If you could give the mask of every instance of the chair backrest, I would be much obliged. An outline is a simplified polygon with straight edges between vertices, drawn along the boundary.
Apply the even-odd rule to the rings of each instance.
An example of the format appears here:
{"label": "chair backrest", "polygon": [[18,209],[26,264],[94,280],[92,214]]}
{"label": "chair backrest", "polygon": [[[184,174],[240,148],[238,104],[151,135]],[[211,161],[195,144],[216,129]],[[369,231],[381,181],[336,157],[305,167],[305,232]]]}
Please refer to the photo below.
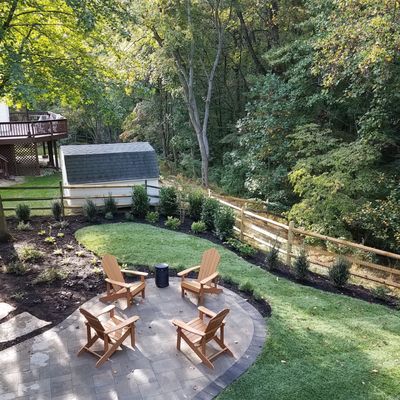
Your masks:
{"label": "chair backrest", "polygon": [[223,321],[226,316],[230,311],[229,309],[223,309],[223,310],[219,312],[219,313],[209,320],[208,324],[205,330],[205,340],[207,341],[212,339],[215,335],[217,331],[220,327]]}
{"label": "chair backrest", "polygon": [[207,250],[203,253],[199,272],[197,280],[200,281],[205,278],[216,272],[220,259],[220,256],[218,252],[215,248],[210,248],[212,249]]}
{"label": "chair backrest", "polygon": [[[108,278],[115,281],[124,283],[125,281],[122,273],[115,256],[109,254],[105,254],[102,258],[102,264],[104,271]],[[114,290],[118,290],[122,287],[115,285],[113,285]]]}
{"label": "chair backrest", "polygon": [[99,337],[103,340],[105,335],[104,332],[105,330],[102,324],[98,318],[85,309],[83,308],[78,308],[81,313],[85,318],[90,327],[94,329]]}

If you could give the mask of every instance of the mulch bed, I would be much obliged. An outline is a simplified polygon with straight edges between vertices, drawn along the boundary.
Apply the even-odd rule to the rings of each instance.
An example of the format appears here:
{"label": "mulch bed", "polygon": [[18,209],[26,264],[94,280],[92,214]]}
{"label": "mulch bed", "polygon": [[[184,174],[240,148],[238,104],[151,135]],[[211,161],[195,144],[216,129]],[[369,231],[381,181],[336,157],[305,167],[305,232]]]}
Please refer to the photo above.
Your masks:
{"label": "mulch bed", "polygon": [[[16,310],[11,313],[2,322],[22,312],[26,311],[39,318],[53,323],[42,329],[10,342],[0,344],[0,351],[15,344],[23,341],[44,331],[61,322],[79,306],[91,298],[104,291],[105,287],[100,262],[98,258],[77,243],[74,234],[77,230],[90,224],[82,216],[67,216],[68,227],[54,227],[54,220],[50,217],[33,217],[30,222],[32,230],[26,231],[17,231],[17,221],[11,217],[8,221],[8,226],[13,240],[7,243],[0,243],[0,269],[5,272],[6,266],[18,259],[18,249],[24,246],[33,245],[46,255],[41,262],[29,264],[29,270],[23,275],[17,275],[9,273],[0,273],[0,301],[6,302],[15,306]],[[369,290],[363,287],[349,284],[340,290],[334,287],[329,280],[316,274],[310,273],[307,281],[300,283],[325,291],[342,294],[374,303],[384,304],[390,307],[397,307],[397,299],[390,297],[383,299],[378,298]],[[262,315],[266,317],[271,315],[271,308],[267,302],[259,299],[255,299],[252,293],[240,290],[234,283],[221,281],[222,285],[238,293],[258,309]],[[69,275],[65,278],[42,283],[33,283],[39,274],[50,268],[66,271]],[[295,281],[293,271],[281,262],[273,273],[279,277]],[[255,265],[265,268],[264,259],[266,255],[258,251],[254,257],[246,257],[247,261]],[[195,235],[221,245],[221,241],[209,232]],[[184,233],[193,234],[190,229],[192,221],[187,217],[179,230]],[[122,213],[112,221],[99,219],[98,223],[120,222],[124,220]],[[44,242],[47,235],[56,237],[56,243],[52,244]],[[164,221],[161,217],[158,227],[164,228]],[[139,269],[148,271],[148,266],[135,266]],[[45,235],[38,235],[41,230],[47,231]],[[57,249],[61,249],[63,254],[57,254]],[[176,271],[170,270],[172,276],[176,275]],[[59,232],[63,233],[63,237],[57,237]],[[231,248],[223,243],[226,248]]]}

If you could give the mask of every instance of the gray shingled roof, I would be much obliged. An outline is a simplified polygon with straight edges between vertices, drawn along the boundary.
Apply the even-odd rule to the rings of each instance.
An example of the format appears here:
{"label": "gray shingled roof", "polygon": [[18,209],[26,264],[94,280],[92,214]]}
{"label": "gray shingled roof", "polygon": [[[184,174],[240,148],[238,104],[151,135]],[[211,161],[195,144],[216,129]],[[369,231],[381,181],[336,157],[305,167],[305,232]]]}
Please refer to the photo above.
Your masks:
{"label": "gray shingled roof", "polygon": [[59,147],[64,158],[67,179],[69,184],[103,182],[155,178],[159,178],[159,171],[157,157],[153,148],[148,142],[138,142],[134,143],[99,144],[87,145],[69,145]]}

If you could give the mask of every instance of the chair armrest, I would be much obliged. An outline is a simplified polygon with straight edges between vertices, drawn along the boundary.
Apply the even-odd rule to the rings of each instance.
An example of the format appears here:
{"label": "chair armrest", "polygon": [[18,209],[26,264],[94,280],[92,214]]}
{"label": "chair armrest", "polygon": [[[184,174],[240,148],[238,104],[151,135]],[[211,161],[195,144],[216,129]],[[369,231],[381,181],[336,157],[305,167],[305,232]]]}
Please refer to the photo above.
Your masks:
{"label": "chair armrest", "polygon": [[200,268],[200,264],[199,266],[195,266],[184,270],[180,272],[177,274],[179,277],[183,277],[187,275],[191,272],[196,270]]}
{"label": "chair armrest", "polygon": [[123,273],[136,275],[138,276],[142,276],[147,277],[148,275],[148,273],[147,272],[143,272],[134,270],[124,270],[126,269],[120,271]]}
{"label": "chair armrest", "polygon": [[129,288],[133,285],[128,283],[123,282],[115,281],[108,278],[106,278],[105,281],[113,285],[117,285],[125,288]]}
{"label": "chair armrest", "polygon": [[96,312],[95,316],[98,317],[109,312],[113,311],[115,309],[115,305],[109,305],[105,307],[97,313]]}
{"label": "chair armrest", "polygon": [[214,312],[203,306],[199,306],[198,308],[198,312],[199,310],[200,314],[204,314],[211,318],[215,316],[216,315],[218,314]]}
{"label": "chair armrest", "polygon": [[200,281],[200,284],[203,285],[207,284],[208,283],[218,277],[219,273],[217,272],[214,273]]}
{"label": "chair armrest", "polygon": [[172,320],[172,324],[177,327],[194,334],[201,336],[205,336],[205,333],[198,330],[185,323],[182,321],[176,320]]}
{"label": "chair armrest", "polygon": [[114,327],[106,331],[105,330],[105,334],[109,334],[122,329],[128,326],[133,324],[138,320],[140,319],[139,316],[132,316]]}

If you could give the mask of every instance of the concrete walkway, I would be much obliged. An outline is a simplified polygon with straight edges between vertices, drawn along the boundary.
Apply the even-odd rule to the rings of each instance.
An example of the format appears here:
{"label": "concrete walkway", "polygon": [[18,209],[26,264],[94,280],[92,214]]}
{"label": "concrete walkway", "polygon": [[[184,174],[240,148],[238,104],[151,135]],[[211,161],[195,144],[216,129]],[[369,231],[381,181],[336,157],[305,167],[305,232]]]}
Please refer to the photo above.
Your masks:
{"label": "concrete walkway", "polygon": [[[137,345],[135,349],[130,348],[128,339],[122,351],[117,352],[101,368],[95,368],[96,358],[87,353],[79,357],[75,356],[78,350],[85,341],[86,330],[78,309],[61,324],[33,338],[0,353],[0,400],[11,399],[80,399],[84,400],[97,399],[150,399],[211,399],[240,375],[253,363],[260,352],[266,337],[265,322],[260,313],[238,295],[226,289],[222,295],[207,296],[205,306],[216,312],[226,307],[232,310],[227,318],[226,333],[226,343],[234,354],[234,358],[224,354],[214,361],[215,369],[211,370],[204,366],[186,344],[182,343],[182,352],[176,351],[176,331],[170,321],[175,318],[187,321],[197,316],[197,308],[194,298],[189,296],[181,300],[179,280],[170,278],[170,286],[161,290],[156,287],[153,279],[147,280],[146,299],[138,302],[133,306],[120,312],[124,316],[139,315],[140,319],[137,323]],[[105,307],[95,298],[83,306],[94,311]]]}

